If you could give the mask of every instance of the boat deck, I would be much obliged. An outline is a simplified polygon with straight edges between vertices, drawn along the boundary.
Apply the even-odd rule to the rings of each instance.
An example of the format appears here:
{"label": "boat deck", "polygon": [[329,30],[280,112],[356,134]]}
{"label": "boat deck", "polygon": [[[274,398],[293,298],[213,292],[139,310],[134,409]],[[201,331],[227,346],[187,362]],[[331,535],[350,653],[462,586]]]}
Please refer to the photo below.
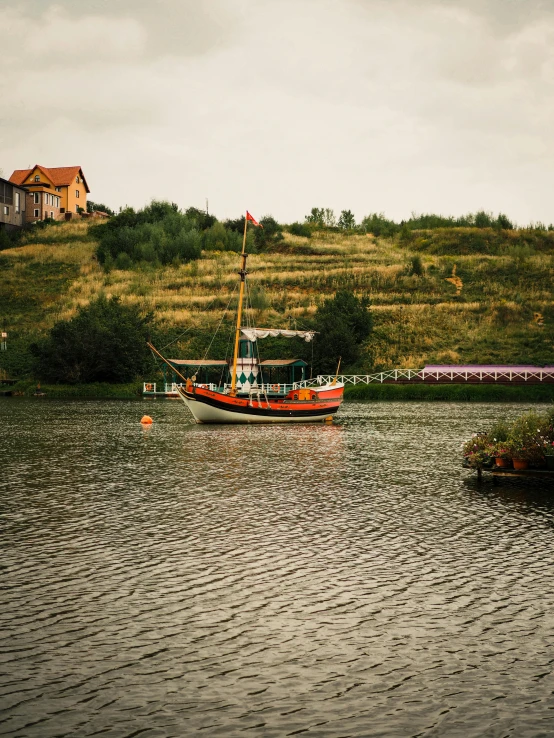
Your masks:
{"label": "boat deck", "polygon": [[[257,398],[258,392],[262,395],[266,394],[268,398],[283,398],[292,390],[298,388],[296,384],[265,384],[246,392],[237,391],[237,396],[247,398],[251,396]],[[178,387],[185,387],[185,383],[167,383],[159,385],[155,382],[144,382],[142,396],[147,397],[154,398],[158,397],[171,399],[179,397]],[[216,392],[229,393],[231,386],[230,384],[220,386],[213,384],[197,385]]]}

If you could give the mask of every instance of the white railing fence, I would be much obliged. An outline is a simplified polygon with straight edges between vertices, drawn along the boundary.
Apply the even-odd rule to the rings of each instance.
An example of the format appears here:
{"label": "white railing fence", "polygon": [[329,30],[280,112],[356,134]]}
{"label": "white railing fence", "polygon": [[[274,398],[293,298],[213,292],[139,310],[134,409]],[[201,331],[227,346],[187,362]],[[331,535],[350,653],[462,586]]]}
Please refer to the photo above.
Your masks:
{"label": "white railing fence", "polygon": [[[387,380],[392,381],[396,381],[402,379],[410,380],[421,376],[421,370],[401,370],[397,369],[378,373],[362,375],[339,375],[336,377],[338,382],[345,384],[360,384],[381,383]],[[317,384],[321,385],[331,383],[335,380],[335,375],[319,375],[314,379],[304,380],[293,385],[295,389]]]}
{"label": "white railing fence", "polygon": [[[388,382],[417,380],[429,383],[450,381],[455,382],[474,382],[481,381],[489,383],[498,382],[552,382],[554,378],[554,373],[551,368],[531,370],[527,370],[520,368],[512,369],[502,368],[497,370],[490,367],[477,370],[459,369],[428,370],[398,369],[363,375],[337,375],[337,381],[345,385],[367,384]],[[316,377],[291,384],[275,383],[266,383],[253,386],[250,391],[272,394],[285,395],[292,390],[317,385],[323,385],[331,383],[335,380],[335,375],[319,375]],[[145,382],[143,386],[143,394],[177,394],[177,383],[166,383],[163,390],[157,390],[157,383]],[[227,384],[222,387],[214,384],[202,385],[213,391],[229,392],[231,385]]]}

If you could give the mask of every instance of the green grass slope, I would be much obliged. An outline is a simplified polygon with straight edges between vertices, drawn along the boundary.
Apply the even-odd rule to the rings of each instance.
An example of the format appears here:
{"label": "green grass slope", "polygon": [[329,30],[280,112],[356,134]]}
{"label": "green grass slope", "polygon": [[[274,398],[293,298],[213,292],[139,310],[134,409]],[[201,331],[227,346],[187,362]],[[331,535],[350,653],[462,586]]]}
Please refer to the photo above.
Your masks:
{"label": "green grass slope", "polygon": [[[370,295],[375,328],[356,370],[364,372],[395,368],[421,368],[427,363],[513,363],[554,364],[554,235],[514,231],[468,234],[473,229],[442,229],[430,233],[418,232],[408,238],[378,239],[370,235],[317,232],[309,239],[287,233],[276,251],[249,256],[249,281],[253,324],[300,328],[323,301],[341,287]],[[225,308],[236,296],[238,256],[230,252],[204,251],[201,259],[185,265],[104,271],[96,261],[93,233],[84,222],[55,224],[31,235],[18,247],[0,251],[0,327],[8,332],[8,350],[0,355],[0,372],[16,378],[26,378],[32,372],[28,346],[60,319],[68,318],[101,292],[154,311],[157,319],[157,338],[162,341],[187,331],[171,348],[172,356],[202,356]],[[294,351],[293,344],[283,343],[283,357]]]}

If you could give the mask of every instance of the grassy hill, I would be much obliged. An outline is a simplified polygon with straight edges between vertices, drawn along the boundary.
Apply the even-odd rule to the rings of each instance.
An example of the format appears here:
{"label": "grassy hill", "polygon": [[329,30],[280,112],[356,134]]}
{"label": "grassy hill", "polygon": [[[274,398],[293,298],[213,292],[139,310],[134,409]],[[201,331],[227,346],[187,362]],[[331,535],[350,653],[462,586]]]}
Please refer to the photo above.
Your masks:
{"label": "grassy hill", "polygon": [[[365,235],[318,231],[309,239],[287,233],[274,252],[249,256],[249,280],[253,322],[266,326],[300,327],[322,301],[341,287],[370,295],[375,328],[357,370],[364,371],[398,368],[420,368],[427,363],[554,363],[554,234],[546,232],[540,238],[526,231],[494,232],[452,228],[389,239]],[[157,320],[156,339],[162,345],[187,330],[171,349],[172,356],[202,356],[226,306],[236,293],[238,260],[236,252],[203,252],[202,258],[185,265],[104,271],[95,257],[96,243],[86,221],[53,225],[28,235],[20,246],[0,251],[0,326],[9,332],[8,351],[0,356],[0,370],[18,378],[31,373],[28,345],[60,319],[67,319],[101,292],[154,311]],[[286,343],[280,345],[282,356],[291,350]]]}

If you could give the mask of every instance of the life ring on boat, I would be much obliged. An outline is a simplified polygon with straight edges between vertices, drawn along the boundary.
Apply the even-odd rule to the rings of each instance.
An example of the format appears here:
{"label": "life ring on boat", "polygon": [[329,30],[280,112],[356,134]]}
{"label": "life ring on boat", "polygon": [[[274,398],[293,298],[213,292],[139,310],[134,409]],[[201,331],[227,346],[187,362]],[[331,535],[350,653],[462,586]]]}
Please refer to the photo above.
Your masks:
{"label": "life ring on boat", "polygon": [[280,391],[280,384],[273,384],[272,386],[271,384],[271,389],[276,392]]}

